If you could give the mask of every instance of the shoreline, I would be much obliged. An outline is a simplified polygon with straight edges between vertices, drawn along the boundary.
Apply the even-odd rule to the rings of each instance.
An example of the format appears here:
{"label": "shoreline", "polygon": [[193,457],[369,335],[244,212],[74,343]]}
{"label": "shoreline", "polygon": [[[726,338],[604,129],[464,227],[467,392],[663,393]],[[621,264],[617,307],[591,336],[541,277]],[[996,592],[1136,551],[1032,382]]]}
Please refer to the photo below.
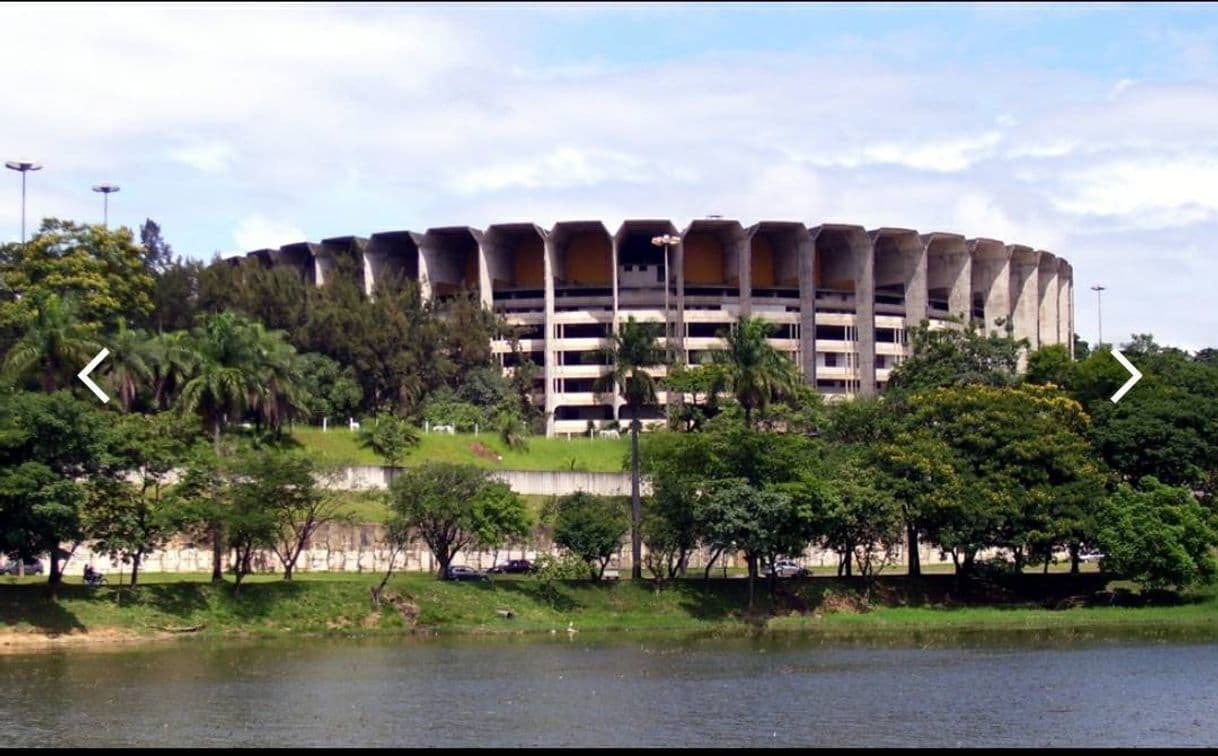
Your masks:
{"label": "shoreline", "polygon": [[231,584],[153,576],[138,588],[64,585],[57,600],[48,599],[39,584],[0,585],[0,656],[44,651],[126,647],[142,643],[307,638],[579,638],[580,633],[619,638],[650,633],[731,637],[762,633],[814,635],[828,642],[877,641],[1009,633],[1072,636],[1130,632],[1181,634],[1218,638],[1218,586],[1211,585],[1168,602],[1150,603],[1138,594],[1115,592],[1101,576],[1026,576],[995,593],[959,594],[950,577],[893,578],[868,585],[853,579],[816,578],[783,584],[773,603],[762,586],[755,613],[746,612],[745,580],[676,581],[657,594],[651,584],[572,582],[547,585],[531,579],[499,579],[490,584],[444,583],[426,575],[395,575],[380,609],[373,610],[368,591],[372,581],[331,578],[285,581],[269,579],[245,583],[237,596]]}

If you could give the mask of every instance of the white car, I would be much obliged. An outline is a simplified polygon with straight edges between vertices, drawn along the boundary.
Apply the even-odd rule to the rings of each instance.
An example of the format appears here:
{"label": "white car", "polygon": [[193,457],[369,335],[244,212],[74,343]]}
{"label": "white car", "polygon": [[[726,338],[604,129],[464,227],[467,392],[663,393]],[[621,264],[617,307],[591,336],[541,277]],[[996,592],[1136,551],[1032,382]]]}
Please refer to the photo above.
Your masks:
{"label": "white car", "polygon": [[1093,550],[1081,551],[1078,558],[1080,562],[1098,562],[1102,560],[1105,555],[1099,551],[1092,549]]}

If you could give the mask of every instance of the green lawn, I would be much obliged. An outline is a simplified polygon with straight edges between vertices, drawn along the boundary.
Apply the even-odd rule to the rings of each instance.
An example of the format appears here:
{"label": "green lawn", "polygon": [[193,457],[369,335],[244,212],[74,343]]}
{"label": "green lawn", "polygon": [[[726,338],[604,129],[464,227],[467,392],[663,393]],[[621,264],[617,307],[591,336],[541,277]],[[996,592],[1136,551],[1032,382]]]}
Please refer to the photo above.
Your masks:
{"label": "green lawn", "polygon": [[[383,524],[389,514],[387,491],[334,491],[333,495],[339,498],[339,512],[354,523],[361,524]],[[544,504],[550,497],[542,495],[520,495],[535,524]]]}
{"label": "green lawn", "polygon": [[[404,464],[410,466],[425,461],[440,461],[475,464],[482,467],[502,469],[607,472],[621,472],[629,452],[629,438],[618,439],[560,438],[530,437],[527,450],[511,450],[493,433],[481,433],[476,436],[472,434],[421,434],[421,444],[411,451]],[[319,427],[295,427],[291,436],[313,455],[316,461],[325,464],[383,464],[383,460],[371,451],[359,446],[356,434],[343,426],[323,432]]]}

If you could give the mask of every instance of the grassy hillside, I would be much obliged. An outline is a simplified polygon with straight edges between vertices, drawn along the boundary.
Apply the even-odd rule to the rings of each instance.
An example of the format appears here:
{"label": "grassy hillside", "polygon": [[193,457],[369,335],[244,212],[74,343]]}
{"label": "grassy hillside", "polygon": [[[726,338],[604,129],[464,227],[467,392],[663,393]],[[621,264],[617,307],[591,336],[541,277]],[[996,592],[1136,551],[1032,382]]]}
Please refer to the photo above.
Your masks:
{"label": "grassy hillside", "polygon": [[[493,433],[481,433],[476,437],[472,434],[422,434],[420,445],[411,451],[404,464],[410,466],[426,460],[474,464],[486,468],[529,470],[570,470],[594,472],[621,472],[629,451],[629,439],[555,438],[531,437],[526,450],[511,450]],[[382,460],[373,452],[358,445],[356,434],[343,426],[323,432],[320,428],[298,427],[291,433],[295,441],[312,453],[318,462],[333,464],[384,464]]]}

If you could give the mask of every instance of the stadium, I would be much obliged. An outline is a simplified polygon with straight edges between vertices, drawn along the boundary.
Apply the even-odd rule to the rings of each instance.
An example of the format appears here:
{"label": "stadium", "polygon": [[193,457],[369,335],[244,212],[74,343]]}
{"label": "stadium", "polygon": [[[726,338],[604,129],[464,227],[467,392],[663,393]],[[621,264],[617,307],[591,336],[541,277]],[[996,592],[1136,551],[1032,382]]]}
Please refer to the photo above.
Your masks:
{"label": "stadium", "polygon": [[[389,271],[417,281],[424,296],[440,300],[463,290],[476,291],[483,304],[518,328],[517,348],[505,339],[492,345],[505,370],[527,357],[542,369],[538,395],[546,410],[548,435],[577,433],[625,418],[622,399],[593,391],[597,377],[607,370],[603,353],[617,325],[629,319],[665,323],[671,348],[691,366],[722,344],[718,335],[744,313],[773,324],[771,342],[798,365],[806,383],[830,398],[873,394],[908,353],[906,330],[928,319],[933,327],[954,327],[970,318],[991,330],[1009,323],[1016,338],[1027,339],[1032,349],[1059,343],[1073,350],[1073,270],[1067,261],[1046,251],[990,239],[885,227],[869,231],[858,225],[765,221],[746,227],[738,221],[709,216],[679,229],[670,220],[627,220],[613,232],[601,221],[563,221],[548,230],[531,223],[494,224],[484,229],[460,226],[337,237],[250,252],[243,257],[263,265],[292,265],[310,284],[322,286],[346,255],[355,259],[367,295]],[[669,397],[661,391],[659,405],[646,409],[644,420],[663,419]]]}

